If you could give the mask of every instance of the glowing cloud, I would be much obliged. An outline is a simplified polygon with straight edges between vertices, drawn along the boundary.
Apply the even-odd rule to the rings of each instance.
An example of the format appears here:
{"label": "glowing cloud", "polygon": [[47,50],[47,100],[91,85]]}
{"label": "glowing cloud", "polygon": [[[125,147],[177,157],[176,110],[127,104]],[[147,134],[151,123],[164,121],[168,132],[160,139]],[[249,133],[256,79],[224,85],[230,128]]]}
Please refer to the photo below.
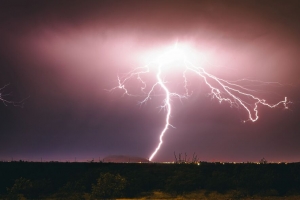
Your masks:
{"label": "glowing cloud", "polygon": [[[228,81],[217,77],[205,71],[203,67],[194,65],[188,60],[187,56],[191,51],[186,48],[183,48],[176,44],[176,45],[166,51],[154,59],[148,64],[143,67],[136,68],[122,77],[118,77],[118,85],[110,90],[120,89],[124,91],[124,95],[144,97],[140,103],[142,104],[148,101],[154,96],[162,96],[156,94],[155,90],[158,88],[162,89],[165,98],[161,107],[167,111],[164,127],[160,134],[159,142],[153,153],[151,155],[149,159],[151,161],[157,153],[163,143],[163,136],[171,125],[170,122],[170,118],[172,109],[171,100],[174,97],[181,99],[183,98],[187,98],[192,95],[192,91],[189,91],[187,73],[192,73],[200,77],[209,88],[211,97],[217,99],[220,103],[225,102],[229,103],[231,106],[244,109],[247,112],[248,118],[242,122],[250,121],[254,122],[258,120],[259,117],[258,112],[258,104],[272,108],[283,105],[286,110],[289,103],[286,96],[282,101],[280,101],[274,104],[267,103],[267,101],[254,95],[256,91],[243,86],[241,85],[246,82],[263,84],[264,82],[253,80],[243,79],[235,81]],[[172,92],[166,78],[175,71],[178,71],[182,74],[183,92]],[[131,94],[127,86],[129,81],[130,80],[136,78],[140,86],[141,94]],[[154,83],[146,81],[144,77],[146,74],[155,76],[155,80]]]}

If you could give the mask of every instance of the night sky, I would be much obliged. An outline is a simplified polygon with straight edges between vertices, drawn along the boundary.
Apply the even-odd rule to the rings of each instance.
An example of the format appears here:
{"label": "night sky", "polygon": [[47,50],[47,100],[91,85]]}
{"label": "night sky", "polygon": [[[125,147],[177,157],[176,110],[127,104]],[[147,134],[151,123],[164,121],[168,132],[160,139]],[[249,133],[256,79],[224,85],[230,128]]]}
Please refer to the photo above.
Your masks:
{"label": "night sky", "polygon": [[24,100],[23,104],[0,104],[0,160],[6,161],[17,160],[74,161],[76,156],[77,161],[98,160],[110,155],[128,155],[148,158],[157,146],[160,132],[163,128],[166,112],[159,108],[163,100],[162,96],[155,97],[145,104],[139,105],[140,98],[123,96],[121,91],[107,92],[117,85],[117,76],[144,65],[150,52],[159,51],[177,42],[189,45],[210,64],[204,67],[209,73],[228,80],[235,80],[244,78],[272,82],[279,82],[283,85],[269,84],[254,88],[261,91],[258,95],[273,103],[283,100],[285,96],[292,102],[286,110],[282,106],[273,109],[259,106],[259,121],[243,123],[247,116],[245,110],[230,107],[228,103],[220,103],[207,94],[208,90],[201,80],[193,80],[194,93],[190,98],[181,102],[177,98],[172,101],[173,110],[170,123],[177,128],[170,128],[164,137],[164,143],[153,161],[174,161],[173,152],[186,153],[190,158],[195,151],[201,161],[257,161],[264,157],[269,161],[284,161],[291,162],[300,161],[300,8],[300,1],[296,0],[202,1],[78,1],[2,0],[0,4],[0,86],[9,85],[1,91],[2,97],[10,101],[17,102]]}

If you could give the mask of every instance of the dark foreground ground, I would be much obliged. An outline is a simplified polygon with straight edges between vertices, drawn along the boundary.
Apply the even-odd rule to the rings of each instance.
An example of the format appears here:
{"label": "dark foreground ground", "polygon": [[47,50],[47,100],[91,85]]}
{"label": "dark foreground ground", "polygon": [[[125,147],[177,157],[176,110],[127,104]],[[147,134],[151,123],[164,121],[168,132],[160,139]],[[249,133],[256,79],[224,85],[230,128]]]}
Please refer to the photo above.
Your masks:
{"label": "dark foreground ground", "polygon": [[215,163],[185,164],[125,163],[63,163],[49,162],[45,163],[21,162],[0,162],[0,199],[90,199],[113,198],[145,198],[210,199],[300,199],[300,163],[282,164],[231,164]]}

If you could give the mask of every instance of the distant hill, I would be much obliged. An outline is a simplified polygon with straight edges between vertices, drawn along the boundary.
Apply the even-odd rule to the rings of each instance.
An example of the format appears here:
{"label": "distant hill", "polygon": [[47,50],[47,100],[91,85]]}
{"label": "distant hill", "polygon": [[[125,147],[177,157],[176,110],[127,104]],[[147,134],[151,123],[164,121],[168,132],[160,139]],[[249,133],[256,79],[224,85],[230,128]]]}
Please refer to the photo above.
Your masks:
{"label": "distant hill", "polygon": [[140,162],[144,163],[148,163],[149,161],[147,159],[139,157],[123,155],[110,155],[112,156],[108,156],[103,159],[103,162],[107,162],[122,163],[138,163]]}

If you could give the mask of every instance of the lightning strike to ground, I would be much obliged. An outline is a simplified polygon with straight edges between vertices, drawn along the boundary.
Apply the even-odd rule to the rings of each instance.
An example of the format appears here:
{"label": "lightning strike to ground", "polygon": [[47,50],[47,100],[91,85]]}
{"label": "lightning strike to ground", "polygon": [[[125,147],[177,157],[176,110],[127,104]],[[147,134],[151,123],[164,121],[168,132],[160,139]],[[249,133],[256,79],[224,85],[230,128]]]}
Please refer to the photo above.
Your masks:
{"label": "lightning strike to ground", "polygon": [[[250,121],[254,122],[258,120],[259,117],[258,112],[258,105],[266,106],[270,108],[274,108],[282,104],[285,109],[288,109],[288,104],[291,103],[286,97],[282,100],[274,104],[267,103],[267,101],[254,95],[257,91],[248,88],[241,84],[245,82],[252,84],[254,83],[259,84],[270,84],[270,82],[264,82],[256,80],[244,79],[233,81],[228,81],[217,77],[205,71],[203,67],[197,67],[190,62],[185,54],[184,49],[179,48],[177,44],[172,49],[159,56],[151,62],[143,67],[136,68],[131,71],[122,77],[118,77],[118,85],[109,91],[120,89],[124,91],[124,95],[139,97],[143,96],[143,100],[140,103],[142,104],[150,100],[153,97],[158,95],[154,93],[157,87],[163,90],[164,99],[161,107],[167,111],[165,119],[165,125],[159,136],[159,143],[149,158],[150,162],[157,153],[163,143],[163,137],[169,127],[174,127],[170,124],[170,120],[172,108],[171,102],[172,96],[180,99],[187,98],[193,94],[189,91],[187,73],[190,72],[195,74],[201,78],[210,90],[210,94],[212,98],[216,98],[220,103],[225,102],[229,103],[231,107],[244,108],[248,116],[248,118],[242,122]],[[179,65],[182,75],[184,92],[182,94],[177,92],[171,92],[164,77],[173,71],[172,65],[174,64]],[[126,86],[129,85],[129,80],[136,78],[140,86],[141,94],[131,94]],[[150,85],[141,77],[147,74],[154,74],[156,81]],[[167,71],[171,69],[172,71]]]}

